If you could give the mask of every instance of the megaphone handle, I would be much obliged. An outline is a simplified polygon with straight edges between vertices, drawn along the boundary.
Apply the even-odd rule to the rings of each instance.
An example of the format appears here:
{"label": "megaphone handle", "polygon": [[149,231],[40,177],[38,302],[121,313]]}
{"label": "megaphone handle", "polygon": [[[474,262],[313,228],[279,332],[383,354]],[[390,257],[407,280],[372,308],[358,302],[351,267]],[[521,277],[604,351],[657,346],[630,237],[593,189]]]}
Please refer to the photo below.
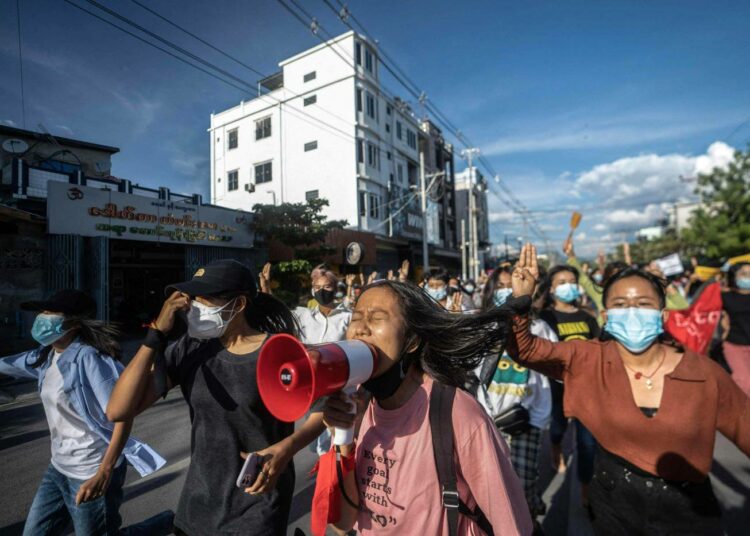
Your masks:
{"label": "megaphone handle", "polygon": [[[336,446],[340,446],[352,444],[354,441],[354,426],[347,428],[342,428],[334,427],[333,444]],[[354,387],[344,388],[344,393],[350,400],[350,407],[351,409],[350,413],[355,414],[356,412],[356,404],[351,400],[351,396],[356,390]]]}

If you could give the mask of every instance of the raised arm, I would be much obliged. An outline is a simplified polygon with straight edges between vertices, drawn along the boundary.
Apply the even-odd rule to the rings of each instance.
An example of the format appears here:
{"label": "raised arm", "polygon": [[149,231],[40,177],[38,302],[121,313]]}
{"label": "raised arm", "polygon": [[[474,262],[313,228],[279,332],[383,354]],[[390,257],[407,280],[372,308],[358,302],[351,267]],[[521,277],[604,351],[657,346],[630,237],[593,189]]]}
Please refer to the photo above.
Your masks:
{"label": "raised arm", "polygon": [[507,347],[508,353],[513,360],[531,369],[556,379],[562,379],[565,371],[569,370],[573,359],[586,354],[592,344],[584,341],[559,342],[555,343],[535,336],[531,332],[530,327],[531,321],[529,315],[531,299],[539,274],[535,247],[531,244],[525,244],[522,249],[519,260],[512,275],[513,300],[508,302],[508,306],[514,308],[516,312],[512,328],[508,336]]}
{"label": "raised arm", "polygon": [[188,310],[190,306],[189,297],[176,291],[166,300],[159,316],[149,329],[148,335],[132,360],[122,373],[111,394],[106,411],[108,419],[112,421],[128,421],[155,403],[172,386],[164,371],[157,366],[157,357],[163,353],[166,347],[166,335],[173,329],[175,313],[180,310]]}
{"label": "raised arm", "polygon": [[575,254],[572,239],[567,239],[563,245],[563,250],[567,257],[566,264],[578,270],[579,274],[578,282],[583,289],[585,293],[589,296],[596,306],[598,311],[602,311],[602,289],[599,285],[595,284],[582,268],[581,264]]}

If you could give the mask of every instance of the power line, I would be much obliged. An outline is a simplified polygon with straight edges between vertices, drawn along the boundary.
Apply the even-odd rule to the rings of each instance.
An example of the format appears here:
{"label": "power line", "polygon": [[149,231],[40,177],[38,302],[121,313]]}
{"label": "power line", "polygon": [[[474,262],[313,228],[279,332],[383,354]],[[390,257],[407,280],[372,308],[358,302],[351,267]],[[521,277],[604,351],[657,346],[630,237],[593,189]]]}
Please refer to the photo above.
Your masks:
{"label": "power line", "polygon": [[[378,49],[381,56],[381,63],[407,91],[420,101],[420,103],[438,119],[456,139],[466,147],[474,146],[433,102],[427,102],[426,93],[419,88],[388,54],[378,42]],[[528,209],[515,197],[509,189],[503,187],[504,193],[509,197],[508,202],[492,188],[488,188],[499,200],[530,221],[528,223],[533,232],[541,239],[548,241],[546,236],[534,219],[530,217]],[[340,0],[336,0],[341,7],[340,12],[327,0],[322,0],[339,18],[350,30],[355,30],[347,19],[351,18],[358,26],[362,34],[375,44],[377,41],[367,31],[363,24],[358,21],[353,13]],[[492,176],[499,176],[484,157],[480,157],[479,161]]]}
{"label": "power line", "polygon": [[[249,93],[246,88],[255,89],[255,84],[239,78],[168,40],[145,28],[128,18],[100,4],[94,0],[85,0],[85,1],[127,24],[141,31],[183,54],[220,73],[225,74],[245,86],[244,88],[217,75],[153,43],[74,3],[69,0],[63,0],[67,3],[109,25],[163,52],[176,59],[207,74],[244,93]],[[341,129],[311,115],[302,110],[289,106],[287,112],[296,117],[301,118],[300,114],[324,126],[341,134],[352,142],[356,139],[352,134]],[[259,98],[269,98],[281,105],[285,102],[272,95],[263,95]]]}
{"label": "power line", "polygon": [[24,130],[26,127],[26,121],[25,98],[24,84],[23,65],[22,46],[21,23],[20,4],[20,0],[16,0],[17,14],[17,32],[18,40],[19,60],[20,82],[21,107],[22,117],[22,123]]}

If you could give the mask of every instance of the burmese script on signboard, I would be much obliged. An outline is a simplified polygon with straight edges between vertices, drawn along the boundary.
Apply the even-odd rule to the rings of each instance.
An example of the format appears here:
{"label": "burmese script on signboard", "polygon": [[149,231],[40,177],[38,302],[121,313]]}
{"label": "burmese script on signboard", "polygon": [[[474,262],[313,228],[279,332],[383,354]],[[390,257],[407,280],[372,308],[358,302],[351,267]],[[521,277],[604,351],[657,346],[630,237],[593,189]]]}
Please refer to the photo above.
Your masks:
{"label": "burmese script on signboard", "polygon": [[181,243],[199,245],[248,248],[253,246],[253,233],[250,228],[251,214],[240,211],[197,205],[184,201],[172,201],[77,185],[50,182],[48,189],[48,232],[52,234],[73,234],[85,236],[107,236],[111,238],[144,241]]}

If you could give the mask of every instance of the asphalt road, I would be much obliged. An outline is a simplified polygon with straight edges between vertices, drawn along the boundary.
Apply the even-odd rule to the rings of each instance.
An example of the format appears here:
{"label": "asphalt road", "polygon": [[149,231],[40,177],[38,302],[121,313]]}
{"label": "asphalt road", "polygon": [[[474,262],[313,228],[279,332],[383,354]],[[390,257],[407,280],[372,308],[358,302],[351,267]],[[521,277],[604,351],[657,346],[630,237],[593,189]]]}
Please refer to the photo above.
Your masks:
{"label": "asphalt road", "polygon": [[[20,535],[26,515],[41,477],[49,461],[49,435],[42,405],[34,394],[27,394],[13,402],[0,406],[0,465],[4,478],[0,479],[0,536]],[[135,523],[167,509],[175,509],[189,461],[189,415],[179,391],[175,390],[165,399],[139,417],[134,425],[133,434],[154,446],[169,462],[164,469],[146,478],[139,478],[135,470],[129,469],[125,490],[125,499],[121,511],[125,525]],[[750,461],[720,435],[717,439],[716,459],[712,476],[718,497],[724,508],[728,532],[732,536],[746,534],[750,523]],[[547,463],[543,463],[542,483],[548,512],[543,521],[545,532],[550,535],[586,535],[591,533],[585,514],[578,504],[579,490],[574,477],[574,466],[564,474],[553,474]],[[315,482],[306,476],[316,460],[314,454],[305,449],[295,459],[297,474],[294,504],[291,513],[289,535],[297,526],[309,533],[309,511]]]}

